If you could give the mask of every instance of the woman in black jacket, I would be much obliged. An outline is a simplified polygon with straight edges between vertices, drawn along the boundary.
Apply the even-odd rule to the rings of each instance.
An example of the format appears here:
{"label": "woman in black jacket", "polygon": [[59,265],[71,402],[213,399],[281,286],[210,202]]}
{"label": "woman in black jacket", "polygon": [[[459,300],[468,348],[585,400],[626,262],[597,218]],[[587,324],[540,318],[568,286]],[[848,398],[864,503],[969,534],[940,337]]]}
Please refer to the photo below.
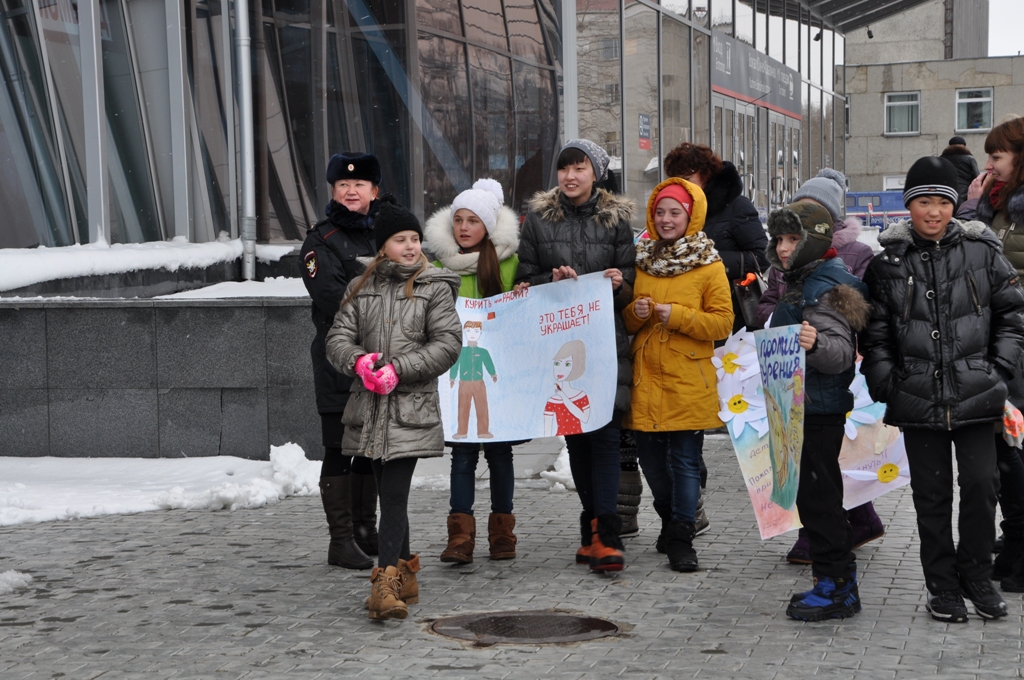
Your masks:
{"label": "woman in black jacket", "polygon": [[[1017,273],[1003,255],[996,235],[981,222],[959,222],[952,217],[957,198],[955,169],[946,159],[925,156],[909,168],[903,197],[912,219],[889,227],[878,238],[885,250],[874,258],[865,276],[873,306],[872,318],[859,338],[863,371],[873,400],[886,403],[885,423],[903,429],[921,544],[921,556],[928,592],[927,606],[934,619],[949,622],[965,622],[968,614],[961,595],[967,595],[982,618],[1006,616],[1006,603],[991,583],[997,475],[993,427],[1000,421],[1008,391],[1005,383],[1018,365],[1024,342],[1024,296]],[[960,492],[959,547],[954,545],[952,531],[953,471],[951,446],[955,445]]]}
{"label": "woman in black jacket", "polygon": [[[667,154],[664,165],[666,174],[671,177],[681,177],[699,185],[707,198],[708,211],[703,231],[713,242],[726,267],[729,281],[741,280],[749,272],[767,272],[769,266],[765,255],[768,239],[756,208],[743,193],[742,181],[734,165],[717,157],[709,147],[684,142]],[[733,301],[735,316],[733,332],[746,325],[734,294]]]}
{"label": "woman in black jacket", "polygon": [[968,198],[968,188],[979,173],[978,165],[972,153],[968,150],[965,138],[958,136],[950,138],[948,147],[942,151],[941,156],[951,162],[957,171],[958,181],[957,187],[959,203],[963,204]]}
{"label": "woman in black jacket", "polygon": [[352,379],[336,371],[327,360],[325,342],[349,283],[364,271],[356,257],[373,257],[377,252],[372,227],[379,205],[377,197],[382,172],[377,158],[370,154],[345,152],[331,157],[325,177],[332,188],[332,199],[326,207],[326,218],[309,229],[301,250],[303,265],[303,282],[312,299],[312,318],[316,331],[311,350],[317,408],[321,418],[324,458],[320,480],[321,495],[331,537],[328,555],[328,564],[354,569],[370,569],[373,565],[367,554],[377,555],[376,505],[378,496],[369,459],[359,457],[353,464],[352,457],[341,455],[341,444],[344,431],[341,418],[348,400]]}
{"label": "woman in black jacket", "polygon": [[581,545],[575,560],[597,571],[616,571],[624,568],[623,545],[619,537],[622,524],[617,505],[620,482],[620,421],[629,406],[632,372],[628,340],[620,310],[632,302],[632,286],[635,276],[635,255],[631,218],[634,207],[632,201],[594,186],[606,179],[609,157],[603,148],[588,140],[569,140],[557,158],[558,187],[533,195],[523,226],[518,253],[517,289],[525,285],[539,285],[600,271],[612,281],[618,369],[613,421],[596,431],[565,436],[573,478],[583,507],[581,515]]}

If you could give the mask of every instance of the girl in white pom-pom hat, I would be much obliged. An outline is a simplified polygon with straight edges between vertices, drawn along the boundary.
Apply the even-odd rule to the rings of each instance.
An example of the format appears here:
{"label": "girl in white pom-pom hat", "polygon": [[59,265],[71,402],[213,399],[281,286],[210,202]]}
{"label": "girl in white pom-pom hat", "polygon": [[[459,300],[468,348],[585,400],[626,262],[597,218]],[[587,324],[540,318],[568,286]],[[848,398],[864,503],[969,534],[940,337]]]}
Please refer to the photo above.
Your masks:
{"label": "girl in white pom-pom hat", "polygon": [[[514,474],[511,442],[466,443],[470,412],[476,408],[476,439],[490,439],[486,384],[500,380],[489,352],[478,344],[482,334],[486,334],[486,321],[468,320],[463,327],[464,344],[459,359],[449,372],[452,387],[458,382],[458,425],[452,446],[451,507],[448,519],[448,545],[441,555],[442,562],[472,563],[476,532],[473,512],[476,466],[482,449],[490,471],[491,509],[488,524],[490,559],[510,559],[516,556],[515,518],[513,511]],[[515,213],[504,205],[503,188],[495,179],[480,179],[456,197],[451,206],[438,210],[425,224],[426,247],[438,258],[437,266],[443,266],[462,276],[459,296],[480,299],[512,290],[518,263],[519,221]]]}

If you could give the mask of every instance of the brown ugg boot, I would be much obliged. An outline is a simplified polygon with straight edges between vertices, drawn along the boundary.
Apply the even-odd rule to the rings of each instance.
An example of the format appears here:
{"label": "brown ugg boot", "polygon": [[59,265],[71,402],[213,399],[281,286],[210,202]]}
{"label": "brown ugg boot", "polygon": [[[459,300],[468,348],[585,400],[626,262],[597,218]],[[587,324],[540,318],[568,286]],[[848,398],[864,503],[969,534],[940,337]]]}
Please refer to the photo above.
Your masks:
{"label": "brown ugg boot", "polygon": [[411,555],[409,560],[399,559],[397,567],[401,580],[401,588],[399,594],[399,598],[408,605],[415,604],[419,602],[419,589],[416,574],[420,569],[420,563],[418,555]]}
{"label": "brown ugg boot", "polygon": [[448,516],[447,524],[449,537],[447,546],[440,556],[441,562],[472,564],[476,533],[475,526],[475,517],[471,515],[462,513],[453,513]]}
{"label": "brown ugg boot", "polygon": [[401,577],[397,568],[389,565],[385,570],[379,567],[374,568],[371,578],[371,593],[367,602],[369,618],[377,620],[398,619],[405,619],[409,613],[405,603],[398,597],[401,586]]}
{"label": "brown ugg boot", "polygon": [[490,550],[490,559],[495,560],[512,559],[516,557],[516,550],[517,538],[513,532],[516,521],[514,514],[490,513],[488,527],[488,535]]}
{"label": "brown ugg boot", "polygon": [[367,555],[362,552],[354,540],[351,510],[351,475],[329,477],[322,477],[319,483],[323,505],[331,537],[328,554],[328,564],[351,569],[370,569],[374,564]]}

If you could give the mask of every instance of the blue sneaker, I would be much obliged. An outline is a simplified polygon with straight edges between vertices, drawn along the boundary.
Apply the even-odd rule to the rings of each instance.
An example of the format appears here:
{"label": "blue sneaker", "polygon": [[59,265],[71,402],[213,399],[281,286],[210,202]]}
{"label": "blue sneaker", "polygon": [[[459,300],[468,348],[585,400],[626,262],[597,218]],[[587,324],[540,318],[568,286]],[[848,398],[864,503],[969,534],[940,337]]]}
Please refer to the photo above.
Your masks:
{"label": "blue sneaker", "polygon": [[790,603],[786,612],[787,616],[798,620],[809,621],[818,621],[835,618],[848,618],[860,611],[861,607],[855,580],[820,576],[815,578],[814,588],[806,593],[799,599]]}
{"label": "blue sneaker", "polygon": [[[850,575],[850,579],[852,583],[852,591],[857,599],[856,606],[856,612],[860,612],[862,608],[859,598],[859,592],[857,574],[857,566],[855,561],[849,563]],[[790,603],[795,603],[804,599],[812,594],[814,590],[802,591],[791,596]],[[817,579],[815,579],[815,584],[817,583]]]}

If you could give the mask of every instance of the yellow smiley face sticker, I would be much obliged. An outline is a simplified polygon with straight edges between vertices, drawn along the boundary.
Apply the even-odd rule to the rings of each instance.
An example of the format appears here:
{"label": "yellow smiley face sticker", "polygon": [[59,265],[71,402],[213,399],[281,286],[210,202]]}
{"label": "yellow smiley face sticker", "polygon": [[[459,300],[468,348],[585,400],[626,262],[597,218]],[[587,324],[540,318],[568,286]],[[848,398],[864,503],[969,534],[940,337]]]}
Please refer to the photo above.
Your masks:
{"label": "yellow smiley face sticker", "polygon": [[897,479],[899,472],[899,468],[895,464],[889,463],[880,467],[877,473],[879,481],[883,483],[889,483]]}
{"label": "yellow smiley face sticker", "polygon": [[726,353],[722,358],[722,367],[727,374],[733,374],[741,367],[735,362],[739,357],[734,353]]}
{"label": "yellow smiley face sticker", "polygon": [[728,408],[732,413],[737,414],[743,413],[748,409],[749,405],[742,395],[735,395],[729,399],[727,403]]}

